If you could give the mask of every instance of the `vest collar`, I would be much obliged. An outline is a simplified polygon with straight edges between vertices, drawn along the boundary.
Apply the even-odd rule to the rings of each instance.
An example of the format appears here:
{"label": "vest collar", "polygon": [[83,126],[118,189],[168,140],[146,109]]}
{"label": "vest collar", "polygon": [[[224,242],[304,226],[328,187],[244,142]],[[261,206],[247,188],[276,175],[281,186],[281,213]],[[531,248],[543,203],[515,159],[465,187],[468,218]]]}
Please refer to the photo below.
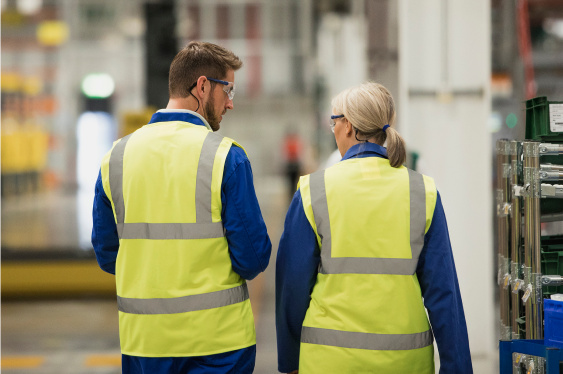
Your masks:
{"label": "vest collar", "polygon": [[203,126],[210,130],[212,130],[210,126],[206,120],[199,114],[190,110],[182,109],[160,109],[153,115],[149,123],[149,124],[157,122],[168,122],[175,121],[188,122],[197,125]]}
{"label": "vest collar", "polygon": [[341,161],[352,158],[375,157],[388,158],[386,148],[374,143],[367,142],[363,142],[350,147],[343,157]]}

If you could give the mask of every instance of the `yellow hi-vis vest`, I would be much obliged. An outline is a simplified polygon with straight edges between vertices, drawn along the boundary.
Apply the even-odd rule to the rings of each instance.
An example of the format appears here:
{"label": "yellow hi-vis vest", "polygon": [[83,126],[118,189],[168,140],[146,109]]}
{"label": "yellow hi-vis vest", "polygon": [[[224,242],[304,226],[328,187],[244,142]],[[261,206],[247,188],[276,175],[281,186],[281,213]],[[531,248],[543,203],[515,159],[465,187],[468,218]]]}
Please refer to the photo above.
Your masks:
{"label": "yellow hi-vis vest", "polygon": [[179,121],[152,123],[117,141],[103,160],[101,170],[104,190],[111,201],[120,241],[116,264],[116,286],[118,302],[121,352],[128,355],[148,357],[178,357],[212,355],[248,347],[256,343],[254,322],[246,282],[233,270],[221,218],[221,188],[225,159],[234,140],[216,134],[201,126]]}
{"label": "yellow hi-vis vest", "polygon": [[320,373],[368,373],[419,374],[434,373],[433,338],[423,303],[419,283],[415,272],[424,241],[424,235],[429,228],[433,216],[437,195],[433,180],[404,167],[392,168],[387,159],[376,157],[347,159],[329,168],[301,178],[299,186],[306,216],[316,234],[320,249],[320,268],[302,328],[299,374]]}

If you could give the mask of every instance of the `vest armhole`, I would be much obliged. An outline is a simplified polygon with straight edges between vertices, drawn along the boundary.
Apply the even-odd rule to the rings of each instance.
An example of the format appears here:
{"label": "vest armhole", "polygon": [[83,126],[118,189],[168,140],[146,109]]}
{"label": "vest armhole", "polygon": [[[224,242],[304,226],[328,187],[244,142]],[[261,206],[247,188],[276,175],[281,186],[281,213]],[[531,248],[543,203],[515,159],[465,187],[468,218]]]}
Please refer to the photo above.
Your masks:
{"label": "vest armhole", "polygon": [[242,149],[245,153],[248,159],[248,154],[243,146],[239,144],[239,143],[232,139],[228,138],[232,143],[234,145]]}
{"label": "vest armhole", "polygon": [[120,140],[120,139],[113,143],[112,149],[105,154],[102,160],[100,170],[101,175],[102,179],[102,185],[104,192],[110,201],[115,222],[117,222],[114,204],[110,186],[109,177],[109,161],[113,150],[115,146]]}
{"label": "vest armhole", "polygon": [[425,235],[430,228],[432,221],[433,217],[437,199],[437,190],[433,178],[423,175],[423,179],[425,187],[426,193],[426,218]]}
{"label": "vest armhole", "polygon": [[212,219],[213,222],[219,222],[222,220],[221,215],[222,208],[221,191],[224,175],[225,162],[232,146],[232,145],[236,145],[244,150],[244,149],[230,138],[226,137],[223,137],[215,155],[213,166],[211,191],[212,195],[212,205],[211,203]]}
{"label": "vest armhole", "polygon": [[315,234],[319,248],[321,247],[321,241],[318,232],[314,216],[312,205],[310,189],[310,175],[306,175],[300,177],[298,184],[302,202],[302,206],[307,219],[313,230]]}

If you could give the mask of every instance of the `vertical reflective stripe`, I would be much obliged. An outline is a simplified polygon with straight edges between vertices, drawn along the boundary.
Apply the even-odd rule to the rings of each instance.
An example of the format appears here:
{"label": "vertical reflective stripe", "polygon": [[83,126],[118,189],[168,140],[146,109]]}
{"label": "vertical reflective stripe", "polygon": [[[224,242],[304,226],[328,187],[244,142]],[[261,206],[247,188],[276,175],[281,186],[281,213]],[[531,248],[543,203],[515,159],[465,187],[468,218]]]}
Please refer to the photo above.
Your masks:
{"label": "vertical reflective stripe", "polygon": [[213,132],[209,132],[204,141],[199,160],[197,173],[195,199],[196,205],[196,223],[207,223],[212,222],[211,203],[212,205],[211,187],[214,163],[216,154],[223,137]]}
{"label": "vertical reflective stripe", "polygon": [[321,240],[321,261],[319,272],[325,274],[339,274],[343,273],[360,274],[387,274],[410,275],[415,273],[419,257],[423,247],[426,221],[426,194],[424,182],[422,175],[407,168],[409,175],[410,223],[410,233],[411,259],[395,258],[372,258],[344,257],[332,258],[331,228],[325,182],[325,171],[321,170],[310,175],[310,184],[311,202],[315,223],[317,227],[317,232]]}
{"label": "vertical reflective stripe", "polygon": [[325,170],[321,170],[310,175],[310,185],[311,201],[315,223],[317,227],[317,232],[321,240],[322,249],[321,252],[321,260],[319,272],[324,273],[324,266],[331,258],[331,245],[332,247],[330,220],[329,217],[328,206],[324,176],[325,176]]}
{"label": "vertical reflective stripe", "polygon": [[426,194],[424,182],[422,174],[416,172],[407,168],[409,175],[410,205],[410,242],[413,259],[418,259],[422,250],[424,243],[424,238],[426,223]]}
{"label": "vertical reflective stripe", "polygon": [[381,334],[343,331],[303,326],[301,337],[301,343],[315,344],[348,348],[372,350],[409,350],[423,348],[433,344],[433,336],[431,330],[419,333],[409,334]]}
{"label": "vertical reflective stripe", "polygon": [[[128,141],[132,134],[129,134],[121,139],[113,148],[110,156],[109,165],[109,180],[112,202],[113,200],[117,223],[123,223],[125,218],[125,211],[123,193],[123,163],[125,148]],[[121,231],[118,224],[118,235],[121,239]]]}

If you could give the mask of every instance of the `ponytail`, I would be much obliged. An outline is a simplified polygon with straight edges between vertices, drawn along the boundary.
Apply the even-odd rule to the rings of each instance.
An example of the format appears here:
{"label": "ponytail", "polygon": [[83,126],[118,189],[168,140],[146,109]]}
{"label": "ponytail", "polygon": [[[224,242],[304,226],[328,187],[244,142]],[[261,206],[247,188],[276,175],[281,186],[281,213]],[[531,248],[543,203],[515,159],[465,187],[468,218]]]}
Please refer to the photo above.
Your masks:
{"label": "ponytail", "polygon": [[391,166],[397,168],[401,166],[405,162],[406,158],[406,154],[405,141],[397,131],[394,128],[388,127],[385,132],[386,133],[387,149],[388,158]]}

